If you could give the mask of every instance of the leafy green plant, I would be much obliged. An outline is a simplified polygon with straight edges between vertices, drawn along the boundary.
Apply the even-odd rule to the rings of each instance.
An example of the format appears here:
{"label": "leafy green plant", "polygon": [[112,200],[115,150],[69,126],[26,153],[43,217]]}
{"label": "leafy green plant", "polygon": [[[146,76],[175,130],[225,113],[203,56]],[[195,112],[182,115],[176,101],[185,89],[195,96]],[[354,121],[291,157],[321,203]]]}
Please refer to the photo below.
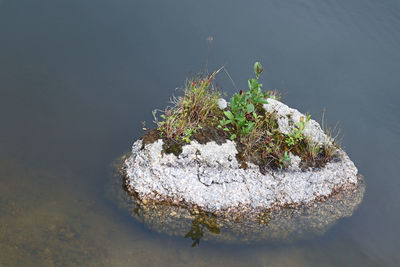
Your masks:
{"label": "leafy green plant", "polygon": [[[255,111],[255,105],[260,104],[264,104],[268,103],[266,99],[269,94],[262,92],[261,86],[263,85],[258,82],[258,79],[263,70],[261,65],[258,61],[254,65],[254,71],[256,75],[256,79],[249,79],[248,84],[249,90],[245,92],[240,91],[239,93],[235,93],[230,100],[230,110],[224,112],[225,117],[218,122],[220,123],[219,128],[222,128],[226,131],[231,132],[230,136],[231,140],[235,140],[239,135],[244,136],[248,135],[253,129],[256,122],[260,117]],[[232,128],[227,127],[229,124]]]}
{"label": "leafy green plant", "polygon": [[288,166],[290,163],[290,157],[287,151],[285,151],[283,155],[279,160],[280,164],[279,166],[282,170],[282,168]]}
{"label": "leafy green plant", "polygon": [[182,139],[184,141],[187,143],[190,143],[191,139],[193,133],[197,133],[197,130],[193,128],[186,128],[184,131],[184,133]]}
{"label": "leafy green plant", "polygon": [[302,117],[300,118],[300,122],[297,122],[296,125],[295,129],[290,133],[287,135],[285,140],[286,144],[290,147],[294,146],[301,142],[304,138],[303,130],[305,129],[306,125],[309,121],[311,117],[311,115],[307,115],[305,120],[304,117]]}

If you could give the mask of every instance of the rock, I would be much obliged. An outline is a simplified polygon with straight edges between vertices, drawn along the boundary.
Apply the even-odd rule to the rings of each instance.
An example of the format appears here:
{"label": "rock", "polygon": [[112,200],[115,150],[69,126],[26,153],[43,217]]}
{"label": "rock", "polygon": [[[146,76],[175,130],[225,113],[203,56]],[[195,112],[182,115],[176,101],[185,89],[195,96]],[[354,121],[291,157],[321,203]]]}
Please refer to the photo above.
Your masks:
{"label": "rock", "polygon": [[[291,165],[286,170],[270,170],[264,174],[259,171],[259,167],[249,162],[247,170],[241,168],[236,158],[237,150],[234,142],[228,140],[220,146],[214,142],[203,144],[193,141],[189,144],[182,147],[182,153],[178,156],[163,153],[162,139],[143,147],[140,139],[133,144],[131,156],[125,161],[124,166],[126,188],[143,200],[157,200],[157,202],[168,202],[175,205],[190,207],[195,206],[206,212],[218,213],[232,211],[237,212],[262,211],[278,207],[291,206],[310,203],[322,197],[328,197],[336,191],[348,188],[355,188],[358,182],[357,175],[357,169],[354,164],[343,150],[338,149],[336,159],[327,163],[325,167],[303,170],[299,168],[300,158],[291,154]],[[290,133],[304,115],[297,111],[274,99],[268,99],[268,104],[263,105],[266,111],[276,113],[279,129],[284,133]],[[304,134],[316,143],[321,144],[331,141],[324,133],[317,122],[311,119],[304,130]]]}
{"label": "rock", "polygon": [[[287,134],[291,133],[295,128],[296,124],[300,122],[301,118],[305,119],[306,116],[295,109],[291,108],[279,101],[274,99],[268,98],[268,104],[264,104],[263,106],[266,111],[270,113],[276,113],[279,129],[282,133]],[[311,120],[307,123],[303,132],[305,137],[310,139],[319,144],[330,144],[333,142],[325,134],[318,123],[314,120],[310,119]]]}
{"label": "rock", "polygon": [[228,105],[226,100],[222,98],[221,97],[218,101],[218,107],[222,110],[226,108],[227,106]]}

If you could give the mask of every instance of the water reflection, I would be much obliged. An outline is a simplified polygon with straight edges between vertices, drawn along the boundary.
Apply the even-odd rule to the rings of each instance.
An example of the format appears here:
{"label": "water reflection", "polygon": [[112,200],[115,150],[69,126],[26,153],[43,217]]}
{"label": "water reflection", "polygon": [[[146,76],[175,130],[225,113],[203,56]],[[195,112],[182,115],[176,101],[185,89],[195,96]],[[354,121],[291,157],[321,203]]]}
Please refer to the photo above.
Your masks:
{"label": "water reflection", "polygon": [[188,233],[185,236],[185,238],[190,238],[193,240],[192,247],[194,247],[200,243],[200,239],[204,236],[204,228],[205,228],[211,233],[216,234],[220,234],[220,229],[218,226],[217,222],[217,218],[215,215],[208,213],[202,212],[201,214],[195,215],[193,220],[192,221],[192,226]]}

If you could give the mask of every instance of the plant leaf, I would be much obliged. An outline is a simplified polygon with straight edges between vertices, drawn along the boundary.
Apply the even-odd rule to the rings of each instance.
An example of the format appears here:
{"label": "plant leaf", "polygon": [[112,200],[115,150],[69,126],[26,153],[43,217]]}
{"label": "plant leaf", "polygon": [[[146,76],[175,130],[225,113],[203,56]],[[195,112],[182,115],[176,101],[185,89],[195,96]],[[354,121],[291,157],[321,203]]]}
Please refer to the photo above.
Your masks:
{"label": "plant leaf", "polygon": [[247,113],[252,113],[255,109],[254,105],[250,103],[250,104],[247,105]]}
{"label": "plant leaf", "polygon": [[234,120],[234,116],[230,111],[226,111],[224,113],[226,116],[227,117],[229,118],[227,119]]}
{"label": "plant leaf", "polygon": [[245,117],[241,117],[237,118],[237,120],[239,125],[243,125],[246,120]]}
{"label": "plant leaf", "polygon": [[254,73],[258,76],[262,73],[263,69],[262,70],[262,66],[260,62],[255,62],[254,65]]}
{"label": "plant leaf", "polygon": [[259,85],[257,79],[249,79],[248,82],[248,86],[251,91],[251,89],[255,89],[259,88]]}
{"label": "plant leaf", "polygon": [[268,104],[268,101],[267,100],[263,98],[260,98],[256,101],[259,103],[264,104]]}

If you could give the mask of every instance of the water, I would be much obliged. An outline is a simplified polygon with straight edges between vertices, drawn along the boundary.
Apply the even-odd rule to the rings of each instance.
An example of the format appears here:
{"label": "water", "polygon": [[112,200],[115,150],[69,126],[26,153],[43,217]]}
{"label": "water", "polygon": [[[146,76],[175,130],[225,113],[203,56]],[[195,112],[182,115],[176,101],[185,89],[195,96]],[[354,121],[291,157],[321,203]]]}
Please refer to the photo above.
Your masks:
{"label": "water", "polygon": [[[395,266],[399,263],[400,183],[397,167],[400,159],[400,108],[398,104],[400,79],[400,5],[398,1],[247,1],[97,1],[1,0],[0,6],[0,265],[9,266],[186,266],[244,266]],[[343,146],[365,177],[367,188],[363,203],[353,216],[342,220],[321,237],[291,244],[225,245],[201,241],[199,246],[191,248],[191,240],[166,236],[151,232],[121,211],[105,195],[112,161],[129,150],[131,143],[141,135],[141,121],[152,122],[151,109],[164,107],[176,87],[181,86],[189,72],[195,73],[205,66],[208,49],[206,39],[213,35],[208,66],[210,70],[225,65],[239,88],[245,88],[254,60],[261,60],[265,69],[262,78],[264,87],[280,89],[285,103],[320,119],[322,110],[326,108],[328,122],[334,125],[338,120],[344,136]],[[235,90],[228,78],[221,74],[217,81],[230,96]]]}

